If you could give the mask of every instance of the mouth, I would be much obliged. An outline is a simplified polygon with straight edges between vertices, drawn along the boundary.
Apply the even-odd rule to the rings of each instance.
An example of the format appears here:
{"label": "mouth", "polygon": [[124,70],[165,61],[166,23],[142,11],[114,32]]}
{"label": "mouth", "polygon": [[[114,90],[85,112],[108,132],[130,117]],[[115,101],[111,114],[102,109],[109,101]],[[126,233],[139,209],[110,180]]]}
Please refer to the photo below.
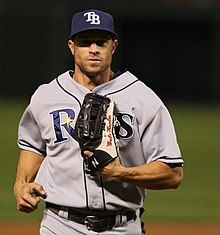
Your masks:
{"label": "mouth", "polygon": [[86,61],[95,62],[100,62],[101,60],[97,58],[90,58]]}

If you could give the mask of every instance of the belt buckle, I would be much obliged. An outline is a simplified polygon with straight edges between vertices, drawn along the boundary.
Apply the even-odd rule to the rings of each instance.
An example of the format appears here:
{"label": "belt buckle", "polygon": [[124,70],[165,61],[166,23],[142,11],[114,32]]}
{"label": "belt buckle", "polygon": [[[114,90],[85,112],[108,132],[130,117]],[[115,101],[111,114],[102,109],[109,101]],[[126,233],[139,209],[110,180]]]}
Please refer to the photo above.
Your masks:
{"label": "belt buckle", "polygon": [[88,230],[92,230],[93,229],[93,225],[94,221],[96,218],[95,216],[88,216],[86,217],[84,222]]}
{"label": "belt buckle", "polygon": [[112,228],[109,223],[109,217],[100,219],[99,217],[95,216],[87,216],[84,221],[85,224],[88,230],[91,230],[96,232],[100,232],[108,230],[111,230]]}

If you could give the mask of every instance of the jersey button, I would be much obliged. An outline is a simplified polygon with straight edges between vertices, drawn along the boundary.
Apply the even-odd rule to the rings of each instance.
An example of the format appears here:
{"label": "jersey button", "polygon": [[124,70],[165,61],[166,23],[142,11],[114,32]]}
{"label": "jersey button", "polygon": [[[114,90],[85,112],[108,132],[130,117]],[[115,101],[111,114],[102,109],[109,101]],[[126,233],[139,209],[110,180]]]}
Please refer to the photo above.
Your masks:
{"label": "jersey button", "polygon": [[98,201],[94,201],[93,205],[96,207],[100,204],[99,203]]}

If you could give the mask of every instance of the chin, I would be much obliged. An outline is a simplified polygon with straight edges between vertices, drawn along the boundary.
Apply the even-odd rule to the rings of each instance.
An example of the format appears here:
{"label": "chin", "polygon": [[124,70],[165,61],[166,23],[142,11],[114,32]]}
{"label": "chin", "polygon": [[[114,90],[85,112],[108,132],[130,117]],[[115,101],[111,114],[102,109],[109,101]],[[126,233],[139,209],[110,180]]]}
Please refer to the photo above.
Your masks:
{"label": "chin", "polygon": [[93,69],[95,68],[91,69],[85,70],[85,74],[90,77],[95,77],[103,73],[104,71],[101,69]]}
{"label": "chin", "polygon": [[103,72],[100,71],[98,71],[94,72],[96,71],[90,72],[92,71],[84,73],[89,77],[92,78],[94,78],[98,76]]}

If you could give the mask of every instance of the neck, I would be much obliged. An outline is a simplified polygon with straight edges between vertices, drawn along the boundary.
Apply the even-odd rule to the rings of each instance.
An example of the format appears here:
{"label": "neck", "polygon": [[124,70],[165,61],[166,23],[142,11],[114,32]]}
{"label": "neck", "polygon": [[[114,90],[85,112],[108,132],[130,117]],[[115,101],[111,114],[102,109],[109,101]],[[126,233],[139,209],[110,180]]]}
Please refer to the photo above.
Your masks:
{"label": "neck", "polygon": [[75,69],[73,77],[74,80],[83,86],[89,89],[90,90],[92,90],[99,85],[100,85],[107,82],[114,76],[114,72],[109,68],[107,70],[100,74],[96,76],[89,76],[84,73],[76,66]]}

